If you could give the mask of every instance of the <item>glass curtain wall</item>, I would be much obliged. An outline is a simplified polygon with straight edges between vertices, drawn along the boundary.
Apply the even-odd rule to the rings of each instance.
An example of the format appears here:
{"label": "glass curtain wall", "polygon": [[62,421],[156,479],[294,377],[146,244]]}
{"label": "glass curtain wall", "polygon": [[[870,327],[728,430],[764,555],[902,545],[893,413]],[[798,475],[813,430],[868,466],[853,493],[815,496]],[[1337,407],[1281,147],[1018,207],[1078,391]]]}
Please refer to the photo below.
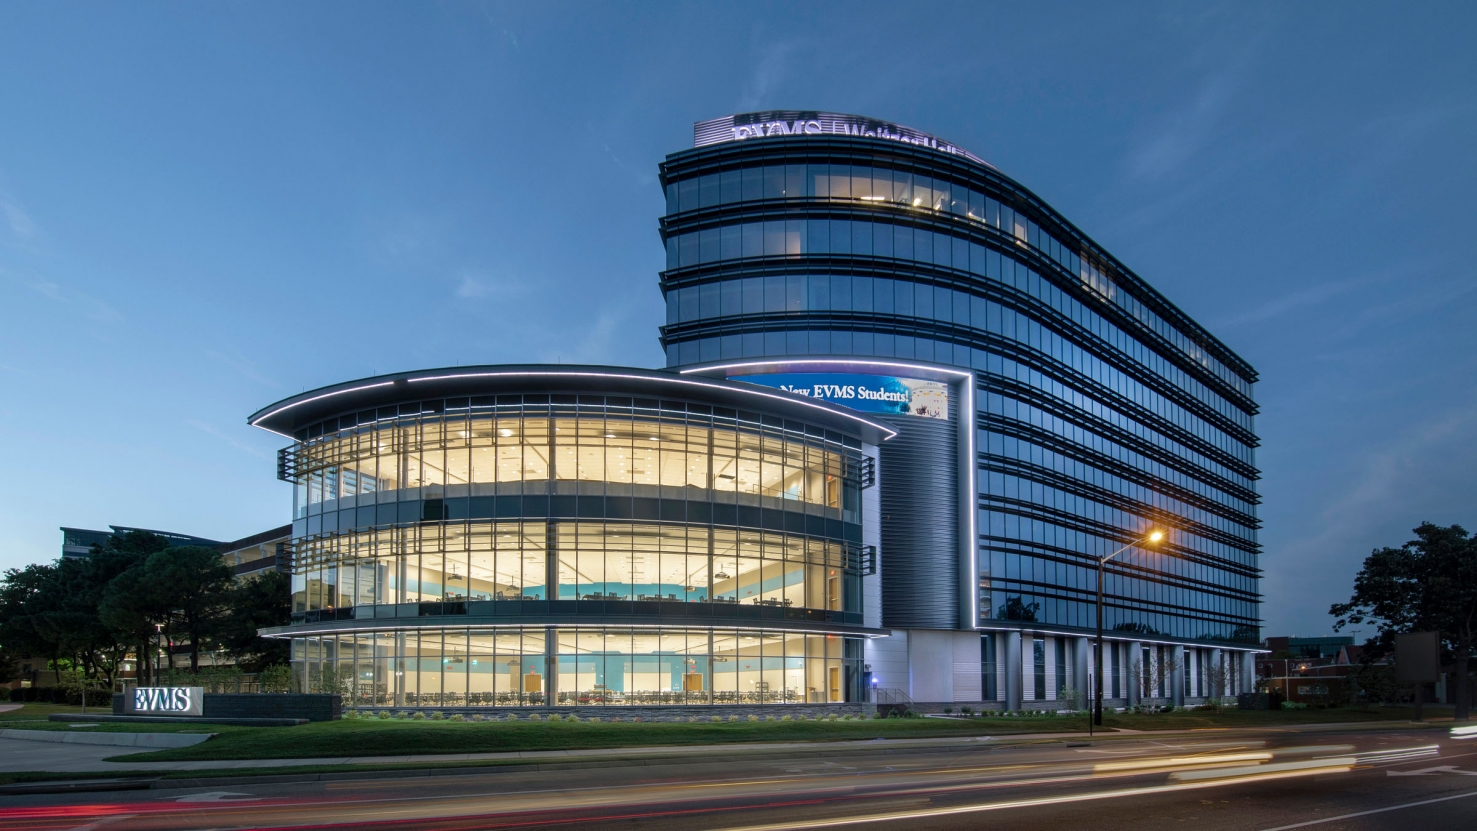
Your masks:
{"label": "glass curtain wall", "polygon": [[1091,629],[1094,622],[1095,561],[1158,523],[1174,530],[1155,552],[1130,551],[1107,567],[1105,624],[1119,633],[1250,643],[1257,642],[1259,561],[1252,368],[1215,347],[1202,331],[1054,212],[996,172],[884,149],[866,153],[818,138],[814,142],[702,149],[669,157],[663,168],[667,190],[664,342],[669,366],[802,356],[896,358],[970,368],[978,381],[980,619]]}
{"label": "glass curtain wall", "polygon": [[[1119,306],[1227,384],[1249,397],[1252,383],[1208,353],[1198,343],[1114,283],[1104,265],[1080,253],[1007,203],[980,189],[919,171],[870,165],[812,163],[756,166],[691,177],[667,185],[667,215],[724,204],[802,198],[902,210],[901,217],[963,221],[972,227],[997,233],[1016,247],[1037,253],[1075,276],[1103,300]],[[729,258],[803,254],[812,237],[805,223],[772,221],[740,225],[735,224],[690,234],[675,235],[668,238],[668,269]],[[935,241],[931,236],[925,246],[909,239],[876,254],[938,263],[934,252],[953,252],[962,240]],[[846,227],[817,252],[851,253],[853,236]],[[869,231],[866,250],[856,252],[872,254]]]}
{"label": "glass curtain wall", "polygon": [[358,707],[478,707],[560,705],[782,704],[858,701],[860,642],[840,636],[743,630],[554,628],[527,628],[490,631],[455,629],[364,633],[293,639],[293,661],[301,689],[318,692],[339,692]]}
{"label": "glass curtain wall", "polygon": [[[293,591],[293,613],[374,605],[473,600],[647,600],[752,604],[840,611],[858,611],[859,577],[848,565],[847,551],[842,543],[783,533],[669,524],[515,521],[503,522],[430,523],[366,529],[305,539],[296,543]],[[552,592],[547,585],[551,556],[557,579]]]}
{"label": "glass curtain wall", "polygon": [[665,493],[669,488],[708,492],[718,501],[760,504],[758,497],[801,504],[809,512],[840,516],[847,469],[840,445],[783,430],[724,428],[673,420],[646,420],[595,411],[566,419],[544,415],[449,414],[362,426],[301,444],[295,451],[296,516],[385,501],[518,492],[498,487],[555,483],[554,492],[564,492],[557,483],[601,483],[609,495]]}

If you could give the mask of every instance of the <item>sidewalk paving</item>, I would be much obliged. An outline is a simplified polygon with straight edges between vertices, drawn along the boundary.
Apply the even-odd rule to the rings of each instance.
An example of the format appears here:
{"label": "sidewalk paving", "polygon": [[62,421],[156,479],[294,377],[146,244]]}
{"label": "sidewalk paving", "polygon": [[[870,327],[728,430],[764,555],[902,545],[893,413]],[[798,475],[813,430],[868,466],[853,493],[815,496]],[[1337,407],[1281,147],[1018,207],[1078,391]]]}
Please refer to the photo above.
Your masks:
{"label": "sidewalk paving", "polygon": [[[741,743],[559,750],[305,758],[152,762],[108,762],[103,759],[124,754],[121,747],[0,738],[0,772],[163,772],[324,766],[431,765],[464,762],[526,762],[531,763],[619,761],[623,762],[679,760],[686,755],[712,758],[714,754],[775,755],[787,756],[844,753],[868,753],[933,747],[946,751],[1044,741],[1086,741],[1090,738],[1082,732],[944,738],[880,739],[825,742]],[[1108,739],[1116,735],[1124,739],[1167,738],[1211,734],[1230,737],[1240,733],[1305,732],[1401,727],[1429,727],[1406,722],[1360,722],[1267,727],[1203,728],[1179,731],[1112,731],[1095,735],[1092,740]]]}

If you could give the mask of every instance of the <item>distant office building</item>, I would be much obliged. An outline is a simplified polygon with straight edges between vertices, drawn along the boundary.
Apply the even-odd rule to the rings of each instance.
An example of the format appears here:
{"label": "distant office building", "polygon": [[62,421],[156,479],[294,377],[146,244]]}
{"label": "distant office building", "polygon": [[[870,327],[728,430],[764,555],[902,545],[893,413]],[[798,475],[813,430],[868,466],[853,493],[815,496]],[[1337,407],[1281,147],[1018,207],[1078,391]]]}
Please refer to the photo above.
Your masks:
{"label": "distant office building", "polygon": [[1300,637],[1295,636],[1273,636],[1265,639],[1262,644],[1271,657],[1281,657],[1327,659],[1335,658],[1341,650],[1354,645],[1354,637],[1348,636]]}
{"label": "distant office building", "polygon": [[62,558],[80,558],[90,556],[94,546],[102,544],[114,536],[130,532],[142,532],[152,534],[165,539],[172,545],[186,545],[210,547],[217,547],[221,545],[220,541],[167,531],[110,525],[110,531],[103,531],[65,527],[60,528],[64,535],[62,550]]}
{"label": "distant office building", "polygon": [[258,533],[229,543],[223,543],[218,546],[227,565],[231,567],[238,580],[245,579],[270,571],[289,573],[291,569],[291,544],[292,528],[290,524]]}

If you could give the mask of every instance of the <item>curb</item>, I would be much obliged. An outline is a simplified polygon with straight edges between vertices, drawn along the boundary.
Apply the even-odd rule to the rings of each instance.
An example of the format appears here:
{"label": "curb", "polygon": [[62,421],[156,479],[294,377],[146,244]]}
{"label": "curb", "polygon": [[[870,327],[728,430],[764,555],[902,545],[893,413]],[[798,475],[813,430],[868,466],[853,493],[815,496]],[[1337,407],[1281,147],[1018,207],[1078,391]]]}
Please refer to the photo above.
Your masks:
{"label": "curb", "polygon": [[195,734],[187,733],[81,733],[77,732],[12,729],[0,729],[0,738],[43,742],[166,749],[192,746],[208,740],[214,733]]}

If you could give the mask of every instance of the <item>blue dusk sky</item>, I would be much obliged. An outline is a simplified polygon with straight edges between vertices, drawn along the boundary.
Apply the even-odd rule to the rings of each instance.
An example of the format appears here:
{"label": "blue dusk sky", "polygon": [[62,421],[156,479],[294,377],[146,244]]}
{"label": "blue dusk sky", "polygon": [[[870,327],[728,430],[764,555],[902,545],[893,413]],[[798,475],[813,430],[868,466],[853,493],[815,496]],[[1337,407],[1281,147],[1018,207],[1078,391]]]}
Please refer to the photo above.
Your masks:
{"label": "blue dusk sky", "polygon": [[290,488],[274,478],[279,437],[246,426],[249,412],[305,389],[388,371],[472,363],[563,361],[660,366],[660,160],[691,143],[692,122],[737,111],[797,108],[866,114],[939,135],[986,159],[1046,200],[1259,369],[1265,633],[1327,632],[1329,603],[1347,598],[1355,569],[1373,547],[1404,542],[1421,520],[1477,526],[1477,210],[1477,3],[1379,3],[499,3],[10,3],[0,7],[0,540],[0,568],[58,557],[62,526],[136,525],[232,540],[288,521]]}

